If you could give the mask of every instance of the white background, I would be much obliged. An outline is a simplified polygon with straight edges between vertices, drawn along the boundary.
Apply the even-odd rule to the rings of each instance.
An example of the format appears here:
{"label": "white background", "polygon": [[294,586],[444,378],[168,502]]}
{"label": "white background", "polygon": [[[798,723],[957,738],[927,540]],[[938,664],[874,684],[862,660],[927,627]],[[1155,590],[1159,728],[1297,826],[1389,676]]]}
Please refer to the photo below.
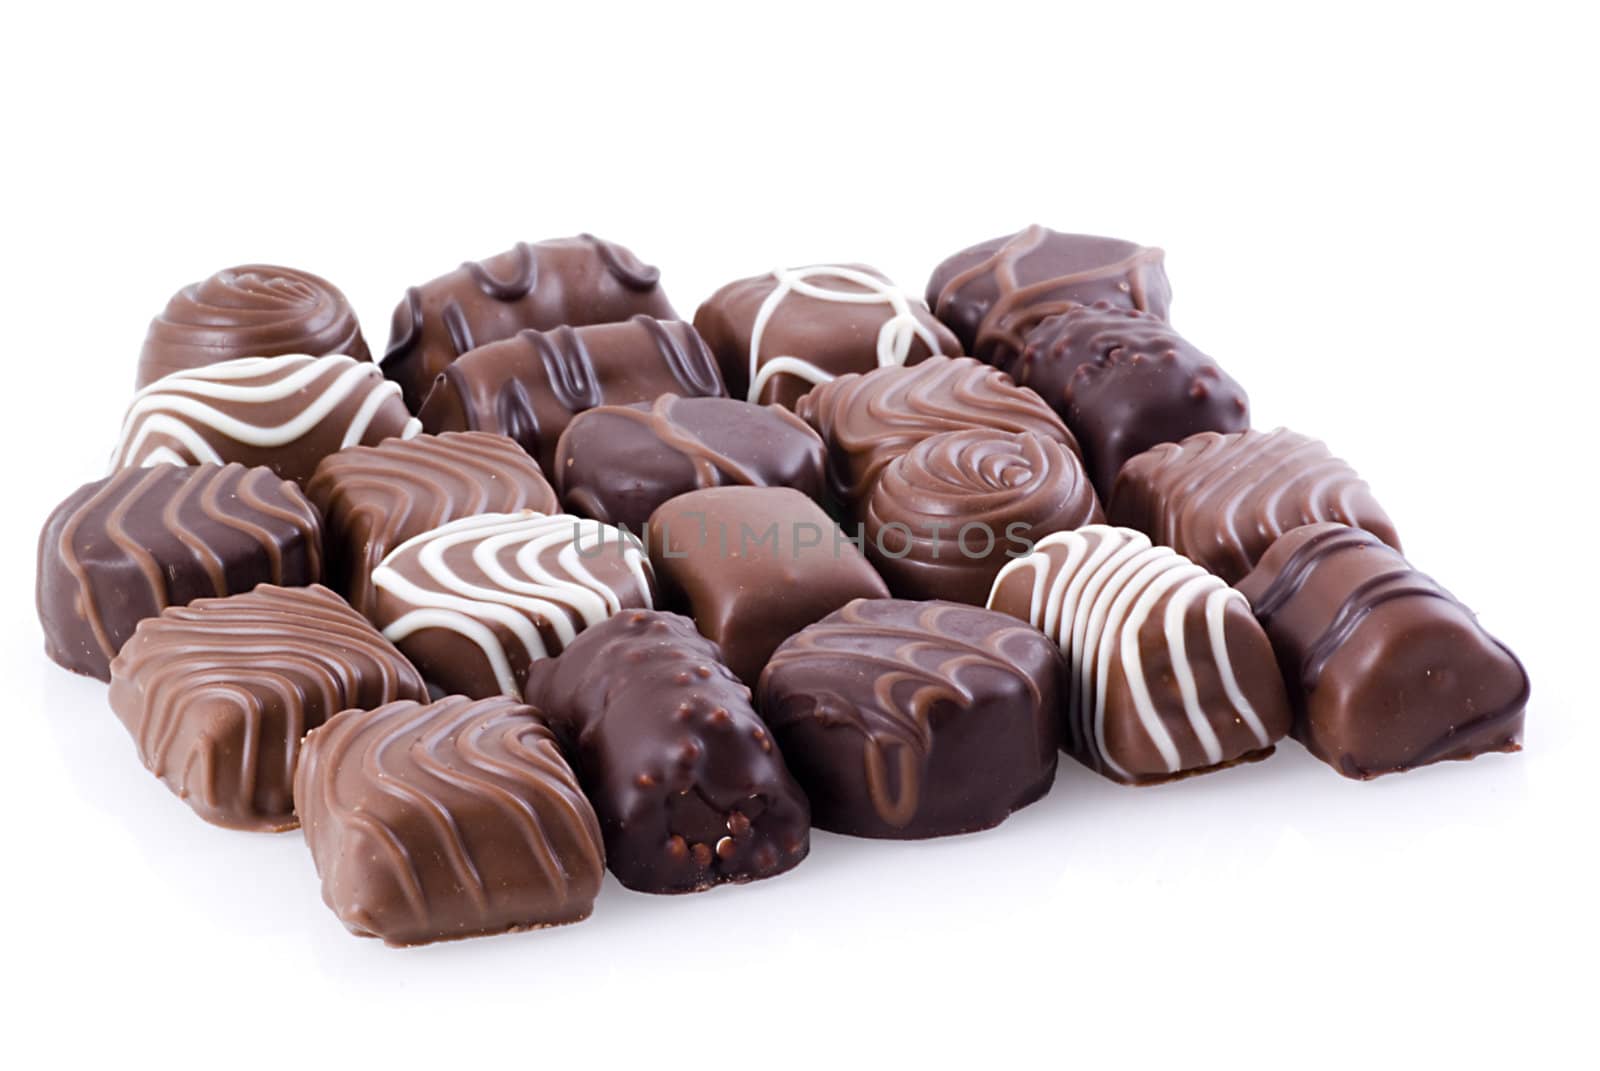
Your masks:
{"label": "white background", "polygon": [[[5,514],[0,789],[4,791],[0,1047],[39,1062],[94,1055],[124,1063],[313,1066],[340,1054],[373,1066],[457,1066],[493,1052],[520,1066],[905,1066],[1374,1065],[1420,1060],[1548,1066],[1593,1058],[1596,956],[1595,429],[1600,383],[1596,306],[1595,37],[1568,6],[1330,6],[1322,16],[1288,5],[1224,12],[1195,5],[821,4],[518,5],[496,11],[442,0],[350,10],[287,3],[8,7],[2,44]],[[35,534],[49,507],[105,464],[147,321],[179,286],[235,262],[272,261],[323,273],[349,294],[377,351],[404,287],[522,240],[593,230],[653,261],[683,315],[720,283],[782,264],[861,259],[917,291],[945,254],[1032,222],[1165,246],[1177,325],[1249,389],[1258,426],[1288,425],[1326,439],[1376,486],[1416,563],[1462,596],[1524,659],[1534,681],[1526,751],[1362,784],[1345,781],[1288,742],[1271,762],[1157,789],[1121,789],[1066,761],[1053,794],[990,834],[910,845],[816,835],[811,860],[783,879],[686,898],[649,898],[608,883],[591,921],[561,930],[399,952],[348,936],[324,905],[300,835],[254,836],[207,827],[143,770],[98,685],[48,664],[31,608]]]}

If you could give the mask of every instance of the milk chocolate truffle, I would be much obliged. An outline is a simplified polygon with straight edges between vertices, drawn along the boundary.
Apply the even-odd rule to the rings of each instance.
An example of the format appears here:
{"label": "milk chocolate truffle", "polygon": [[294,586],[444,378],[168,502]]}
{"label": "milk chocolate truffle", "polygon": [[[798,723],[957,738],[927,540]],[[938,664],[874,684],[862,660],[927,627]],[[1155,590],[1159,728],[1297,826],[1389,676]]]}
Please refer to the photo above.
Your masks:
{"label": "milk chocolate truffle", "polygon": [[1237,587],[1249,599],[1273,643],[1295,711],[1294,735],[1314,754],[1347,777],[1365,779],[1441,761],[1519,750],[1530,683],[1521,664],[1507,647],[1484,631],[1468,608],[1372,533],[1333,522],[1296,528],[1276,541]]}
{"label": "milk chocolate truffle", "polygon": [[825,494],[825,452],[821,440],[810,427],[786,409],[721,398],[684,398],[668,393],[651,402],[593,408],[575,416],[559,439],[553,471],[564,504],[574,512],[639,532],[655,508],[672,497],[702,488],[733,485],[792,487],[819,501]]}
{"label": "milk chocolate truffle", "polygon": [[353,446],[328,456],[320,463],[305,490],[323,515],[328,553],[327,572],[330,583],[345,594],[359,613],[372,615],[371,573],[389,552],[403,542],[450,521],[478,514],[515,512],[526,509],[548,514],[559,512],[556,497],[534,461],[509,438],[484,433],[468,432],[387,440],[375,446]]}
{"label": "milk chocolate truffle", "polygon": [[779,270],[728,284],[709,298],[696,313],[694,324],[716,355],[731,396],[790,407],[813,386],[847,372],[866,372],[878,367],[914,364],[933,354],[960,355],[960,342],[916,299],[874,269],[861,265],[815,265]]}
{"label": "milk chocolate truffle", "polygon": [[401,946],[574,923],[588,917],[604,876],[603,848],[597,820],[546,725],[532,708],[504,697],[473,701],[456,695],[431,704],[396,702],[370,712],[349,711],[310,733],[294,792],[326,903],[351,932]]}
{"label": "milk chocolate truffle", "polygon": [[760,680],[759,707],[811,803],[814,823],[820,828],[857,836],[908,839],[941,836],[990,828],[1046,793],[1055,775],[1060,735],[1058,688],[1063,666],[1054,645],[1041,633],[999,613],[946,601],[856,600],[787,640],[774,654]]}
{"label": "milk chocolate truffle", "polygon": [[1033,553],[1008,565],[997,578],[989,607],[1034,625],[1058,644],[1070,664],[1065,705],[1067,750],[1084,764],[1117,782],[1146,785],[1266,757],[1289,728],[1291,715],[1270,645],[1243,596],[1187,559],[1134,531],[1098,525],[1045,537]]}
{"label": "milk chocolate truffle", "polygon": [[785,639],[856,598],[886,598],[890,592],[859,549],[820,507],[800,492],[785,488],[725,487],[697,491],[670,499],[649,520],[650,555],[670,600],[689,609],[699,629],[719,645],[725,660],[739,678],[753,685],[773,650]]}
{"label": "milk chocolate truffle", "polygon": [[285,588],[263,585],[250,592],[173,607],[143,622],[111,665],[110,706],[134,737],[141,761],[205,820],[231,829],[277,831],[294,828],[293,783],[302,737],[334,714],[347,709],[367,710],[398,699],[426,699],[425,685],[413,667],[357,613],[326,587]]}
{"label": "milk chocolate truffle", "polygon": [[1000,366],[1020,385],[1032,388],[1054,407],[1078,439],[1093,485],[1103,498],[1109,497],[1118,471],[1129,458],[1160,443],[1175,442],[1200,431],[1239,432],[1250,427],[1246,393],[1214,362],[1153,313],[1114,306],[1102,301],[1045,320],[1029,333],[1022,353]]}
{"label": "milk chocolate truffle", "polygon": [[1105,521],[1099,503],[1076,455],[1061,442],[1031,433],[1011,434],[984,428],[931,435],[885,467],[866,503],[864,526],[866,554],[895,594],[907,599],[939,597],[980,607],[986,602],[995,576],[1006,563],[1030,551],[1035,542],[1047,535]]}
{"label": "milk chocolate truffle", "polygon": [[1170,547],[1232,584],[1249,572],[1275,539],[1293,528],[1329,520],[1366,529],[1397,550],[1401,543],[1391,521],[1373,497],[1367,484],[1343,461],[1333,457],[1324,443],[1280,427],[1272,432],[1198,433],[1179,442],[1159,445],[1128,460],[1117,477],[1107,511],[1113,523],[1144,531],[1156,542]]}
{"label": "milk chocolate truffle", "polygon": [[654,578],[642,543],[629,533],[572,515],[544,515],[527,511],[513,514],[484,514],[456,520],[403,542],[372,573],[373,621],[442,691],[481,698],[499,694],[520,696],[531,663],[559,654],[584,629],[626,608],[650,608],[654,600]]}
{"label": "milk chocolate truffle", "polygon": [[651,401],[667,392],[692,397],[726,395],[719,372],[703,341],[689,324],[640,316],[627,321],[576,328],[562,327],[547,332],[525,331],[509,339],[481,347],[449,366],[429,393],[418,415],[427,431],[478,430],[511,436],[550,473],[560,435],[577,413],[603,405]]}
{"label": "milk chocolate truffle", "polygon": [[545,331],[564,325],[581,325],[620,321],[640,314],[660,319],[676,319],[676,314],[659,286],[659,272],[623,247],[585,234],[576,237],[518,244],[510,250],[479,262],[470,262],[419,287],[411,287],[394,311],[388,348],[381,364],[384,374],[401,385],[407,406],[415,412],[438,376],[457,357],[477,347],[507,339],[526,329]]}
{"label": "milk chocolate truffle", "polygon": [[294,484],[279,479],[269,470],[232,464],[121,470],[79,488],[53,511],[41,531],[38,549],[37,606],[49,657],[70,670],[108,681],[110,661],[133,634],[139,621],[199,598],[248,591],[263,582],[292,586],[315,583],[320,577],[322,530],[317,511]]}
{"label": "milk chocolate truffle", "polygon": [[169,463],[179,465],[240,463],[267,466],[282,477],[304,485],[324,456],[353,445],[370,445],[392,437],[410,438],[422,430],[402,404],[397,388],[381,376],[375,366],[340,355],[320,356],[243,357],[164,377],[138,392],[128,407],[112,463],[113,469]]}
{"label": "milk chocolate truffle", "polygon": [[364,362],[371,358],[354,312],[343,293],[327,281],[311,273],[278,266],[254,264],[225,269],[178,292],[151,323],[140,358],[136,387],[143,387],[169,374],[246,356],[343,354]]}
{"label": "milk chocolate truffle", "polygon": [[807,799],[791,777],[766,728],[751,706],[750,693],[720,660],[717,646],[697,633],[691,621],[671,613],[628,610],[584,632],[559,658],[539,662],[530,672],[526,700],[543,711],[561,739],[598,814],[611,870],[627,888],[654,893],[694,892],[719,884],[771,877],[795,867],[808,853],[810,817]]}
{"label": "milk chocolate truffle", "polygon": [[952,329],[970,355],[1001,365],[1023,349],[1028,332],[1043,320],[1077,306],[1103,301],[1117,307],[1143,310],[1165,320],[1172,293],[1163,266],[1163,251],[1118,239],[1060,233],[1035,224],[1011,236],[989,240],[951,256],[936,268],[928,285],[927,302],[937,317]]}

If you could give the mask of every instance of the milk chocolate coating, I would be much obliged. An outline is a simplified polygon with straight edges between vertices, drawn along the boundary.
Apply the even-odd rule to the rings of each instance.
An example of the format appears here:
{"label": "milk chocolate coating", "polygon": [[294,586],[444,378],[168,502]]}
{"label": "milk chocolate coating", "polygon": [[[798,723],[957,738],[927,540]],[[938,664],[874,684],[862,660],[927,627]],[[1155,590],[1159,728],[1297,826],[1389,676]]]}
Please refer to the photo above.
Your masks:
{"label": "milk chocolate coating", "polygon": [[1102,301],[1045,320],[1028,334],[1026,345],[1019,356],[1000,365],[1021,385],[1034,389],[1050,403],[1077,437],[1093,484],[1102,498],[1109,498],[1118,471],[1129,458],[1161,443],[1178,441],[1199,431],[1238,432],[1250,427],[1247,394],[1216,363],[1181,337],[1162,318],[1140,310],[1116,307]]}
{"label": "milk chocolate coating", "polygon": [[325,587],[286,588],[263,585],[250,592],[173,607],[143,622],[111,665],[110,706],[134,737],[141,761],[205,820],[225,827],[257,831],[277,831],[294,828],[293,781],[303,736],[341,710],[367,710],[398,699],[427,699],[424,683],[412,665],[339,597]]}
{"label": "milk chocolate coating", "polygon": [[856,600],[787,640],[773,656],[760,680],[759,707],[811,803],[814,823],[820,828],[857,836],[908,839],[942,836],[990,828],[1048,792],[1056,771],[1060,734],[1058,685],[1064,668],[1053,644],[1038,631],[997,613],[945,601]]}
{"label": "milk chocolate coating", "polygon": [[294,793],[326,903],[351,932],[400,946],[560,925],[588,918],[603,879],[604,855],[598,822],[547,726],[532,708],[504,697],[473,701],[456,695],[431,704],[396,702],[370,712],[351,711],[334,718],[307,738]]}
{"label": "milk chocolate coating", "polygon": [[1522,666],[1510,650],[1483,630],[1470,610],[1372,533],[1333,522],[1296,528],[1273,543],[1254,570],[1238,584],[1272,640],[1295,711],[1294,734],[1311,752],[1347,777],[1365,779],[1441,761],[1519,750],[1530,683]]}
{"label": "milk chocolate coating", "polygon": [[1392,523],[1373,497],[1367,484],[1343,461],[1333,457],[1324,443],[1280,427],[1272,432],[1197,433],[1178,443],[1161,444],[1130,459],[1119,472],[1107,511],[1113,524],[1136,528],[1233,584],[1251,570],[1275,539],[1295,527],[1331,520],[1369,530],[1398,551],[1401,545]]}
{"label": "milk chocolate coating", "polygon": [[697,633],[691,621],[670,613],[631,610],[583,632],[560,658],[539,663],[530,673],[526,699],[544,712],[564,745],[599,816],[610,869],[626,887],[645,892],[694,892],[718,884],[770,877],[796,866],[809,851],[809,805],[751,704],[750,692],[721,662],[717,646]]}
{"label": "milk chocolate coating", "polygon": [[381,363],[384,374],[401,385],[407,406],[416,412],[439,374],[460,356],[478,347],[512,337],[521,331],[621,321],[640,314],[669,321],[677,316],[659,286],[659,272],[623,247],[585,234],[576,237],[518,244],[510,250],[479,262],[470,262],[419,287],[411,287],[394,311],[387,351]]}
{"label": "milk chocolate coating", "polygon": [[1036,541],[1049,534],[1105,521],[1099,503],[1076,455],[1062,443],[1032,433],[1012,434],[984,428],[932,435],[886,466],[868,499],[863,520],[867,555],[896,596],[910,599],[942,598],[981,607],[986,601],[995,576],[1007,562],[1028,552]]}
{"label": "milk chocolate coating", "polygon": [[508,513],[526,509],[548,514],[559,512],[556,497],[534,461],[509,438],[484,433],[468,432],[383,441],[376,446],[353,446],[328,456],[320,463],[305,490],[322,514],[326,533],[328,580],[364,615],[372,614],[371,573],[387,554],[401,543],[452,520],[483,513]]}
{"label": "milk chocolate coating", "polygon": [[1027,333],[1043,320],[1078,306],[1104,301],[1114,306],[1147,311],[1165,320],[1172,292],[1163,268],[1163,251],[1118,239],[1060,233],[1035,224],[1011,236],[989,240],[952,255],[935,269],[928,284],[927,304],[954,332],[971,355],[1002,366],[1024,347]]}
{"label": "milk chocolate coating", "polygon": [[700,631],[717,643],[729,667],[746,683],[755,683],[772,652],[783,640],[856,598],[886,598],[890,592],[859,549],[820,507],[800,492],[785,488],[727,487],[696,491],[670,499],[649,520],[650,556],[670,602],[688,609]]}
{"label": "milk chocolate coating", "polygon": [[553,473],[568,510],[639,532],[653,511],[668,499],[701,488],[734,485],[791,487],[819,501],[825,495],[825,452],[821,440],[810,427],[786,409],[721,398],[685,398],[669,393],[651,402],[597,407],[576,415],[562,434],[557,447]]}
{"label": "milk chocolate coating", "polygon": [[285,267],[254,264],[225,269],[176,293],[150,325],[140,358],[136,386],[141,388],[168,374],[241,357],[298,354],[316,356],[343,354],[364,362],[371,357],[353,310],[342,292],[319,276]]}
{"label": "milk chocolate coating", "polygon": [[880,366],[914,364],[933,354],[960,355],[960,344],[919,299],[898,288],[873,268],[855,264],[810,266],[780,270],[727,284],[699,307],[693,322],[715,354],[732,397],[790,407],[815,384],[844,373],[869,371]]}
{"label": "milk chocolate coating", "polygon": [[83,486],[56,507],[44,525],[39,539],[36,601],[49,657],[70,670],[108,681],[111,662],[140,621],[199,598],[248,591],[263,582],[293,586],[311,584],[320,579],[322,531],[317,511],[294,484],[279,479],[269,469],[230,464],[121,470]]}
{"label": "milk chocolate coating", "polygon": [[576,413],[604,405],[651,401],[664,394],[722,397],[726,394],[714,360],[695,330],[685,323],[639,316],[627,321],[575,328],[562,327],[546,332],[524,331],[514,337],[479,348],[449,366],[428,395],[418,415],[427,431],[481,430],[513,437],[550,474],[559,438]]}
{"label": "milk chocolate coating", "polygon": [[989,606],[1041,629],[1066,655],[1069,668],[1065,705],[1067,750],[1084,764],[1114,780],[1134,784],[1157,783],[1267,756],[1290,727],[1291,714],[1270,644],[1240,594],[1169,548],[1154,546],[1141,532],[1098,525],[1045,537],[1032,554],[1007,566],[997,579]]}

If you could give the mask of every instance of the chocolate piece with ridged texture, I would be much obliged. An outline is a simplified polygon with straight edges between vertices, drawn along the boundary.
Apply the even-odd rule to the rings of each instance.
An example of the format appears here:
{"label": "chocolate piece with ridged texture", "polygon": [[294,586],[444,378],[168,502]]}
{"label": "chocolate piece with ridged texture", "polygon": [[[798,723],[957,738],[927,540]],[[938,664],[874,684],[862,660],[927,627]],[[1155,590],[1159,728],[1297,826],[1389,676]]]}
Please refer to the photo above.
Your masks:
{"label": "chocolate piece with ridged texture", "polygon": [[427,705],[399,701],[371,711],[342,713],[308,736],[294,795],[327,904],[351,932],[401,946],[563,925],[588,918],[602,882],[605,857],[598,822],[548,727],[533,708],[503,697],[472,701],[455,695]]}
{"label": "chocolate piece with ridged texture", "polygon": [[694,892],[717,884],[771,877],[796,866],[809,851],[810,810],[805,796],[790,775],[766,727],[752,707],[750,692],[723,664],[716,645],[699,634],[690,620],[665,612],[628,611],[583,632],[559,658],[538,663],[529,674],[526,701],[543,711],[560,738],[600,819],[610,869],[629,889],[661,893]]}
{"label": "chocolate piece with ridged texture", "polygon": [[106,681],[110,663],[140,621],[196,599],[248,591],[265,582],[290,586],[312,584],[321,577],[322,527],[317,511],[296,486],[280,479],[269,470],[232,464],[124,469],[79,488],[53,511],[42,530],[38,547],[37,606],[49,656],[64,667]]}

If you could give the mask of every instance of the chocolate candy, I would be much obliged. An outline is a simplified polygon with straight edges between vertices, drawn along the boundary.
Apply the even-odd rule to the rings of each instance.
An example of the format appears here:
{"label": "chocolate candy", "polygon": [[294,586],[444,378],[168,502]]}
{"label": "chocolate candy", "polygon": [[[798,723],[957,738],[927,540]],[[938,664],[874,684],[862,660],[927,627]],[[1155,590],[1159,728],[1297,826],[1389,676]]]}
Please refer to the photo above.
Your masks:
{"label": "chocolate candy", "polygon": [[601,405],[651,401],[667,392],[690,396],[725,396],[722,381],[710,352],[690,324],[638,316],[629,321],[576,328],[562,327],[547,332],[525,331],[510,339],[481,347],[449,366],[428,395],[418,415],[427,431],[482,430],[511,436],[551,473],[559,437],[575,414]]}
{"label": "chocolate candy", "polygon": [[477,701],[452,696],[435,703],[395,702],[370,712],[351,711],[334,718],[308,736],[294,794],[326,902],[350,931],[398,946],[579,922],[590,914],[603,878],[604,858],[598,822],[548,728],[531,707],[501,697]]}
{"label": "chocolate candy", "polygon": [[595,408],[576,415],[563,433],[558,443],[553,472],[566,507],[577,513],[639,532],[655,508],[672,497],[702,488],[728,485],[789,486],[819,500],[825,493],[825,452],[817,433],[786,409],[721,398],[684,398],[668,393],[653,401]]}
{"label": "chocolate candy", "polygon": [[1021,354],[1001,366],[1021,385],[1034,389],[1054,407],[1078,439],[1093,484],[1102,497],[1109,497],[1118,471],[1127,459],[1162,442],[1175,442],[1200,431],[1237,432],[1250,427],[1246,393],[1211,360],[1176,333],[1161,317],[1141,310],[1116,307],[1103,300],[1042,321],[1029,335]]}
{"label": "chocolate candy", "polygon": [[954,332],[970,354],[1001,365],[1023,349],[1028,332],[1047,317],[1065,312],[1075,306],[1104,301],[1118,307],[1140,309],[1166,319],[1171,289],[1163,269],[1163,251],[1116,239],[1061,233],[1035,225],[1013,235],[980,243],[948,258],[935,269],[928,286],[927,303]]}
{"label": "chocolate candy", "polygon": [[751,706],[750,693],[719,660],[717,646],[697,633],[691,621],[671,613],[629,610],[583,632],[559,659],[540,661],[529,674],[527,701],[542,710],[558,733],[600,818],[609,868],[626,887],[645,892],[693,892],[718,884],[770,877],[794,867],[808,854],[810,815],[806,798],[789,774],[767,730]]}
{"label": "chocolate candy", "polygon": [[79,488],[53,511],[41,531],[38,552],[37,606],[49,656],[64,667],[106,681],[110,663],[141,620],[202,597],[248,591],[261,582],[298,586],[319,580],[322,533],[318,513],[297,487],[278,478],[269,470],[233,464],[121,470]]}
{"label": "chocolate candy", "polygon": [[796,778],[806,790],[817,827],[858,836],[911,839],[988,829],[1046,793],[1055,775],[1059,742],[1058,686],[1063,664],[1053,644],[1039,632],[1001,614],[945,601],[857,600],[791,637],[776,651],[761,678],[758,704]]}
{"label": "chocolate candy", "polygon": [[168,463],[182,465],[237,462],[268,467],[284,478],[305,484],[324,456],[346,447],[417,435],[421,428],[401,403],[398,390],[370,363],[335,354],[326,357],[292,356],[240,358],[170,375],[137,392],[128,408],[111,467],[120,468]]}
{"label": "chocolate candy", "polygon": [[305,490],[323,515],[328,549],[327,576],[361,613],[372,615],[371,573],[391,550],[401,543],[452,520],[482,513],[507,513],[526,509],[549,514],[558,512],[556,496],[531,458],[507,437],[469,432],[386,440],[374,447],[354,446],[328,456],[319,465]]}
{"label": "chocolate candy", "polygon": [[1097,525],[1044,538],[1033,553],[1008,565],[996,580],[989,607],[1033,624],[1059,645],[1069,662],[1066,710],[1068,751],[1084,764],[1121,783],[1150,784],[1267,756],[1290,727],[1290,710],[1269,642],[1240,594],[1180,555],[1131,530]]}
{"label": "chocolate candy", "polygon": [[959,355],[960,343],[920,302],[873,269],[862,265],[817,265],[776,271],[728,284],[711,296],[696,313],[694,323],[716,355],[731,396],[790,407],[814,385],[848,372],[866,372],[881,366],[913,364],[933,354]]}
{"label": "chocolate candy", "polygon": [[888,598],[889,591],[860,550],[820,507],[800,492],[785,488],[727,487],[696,491],[670,499],[649,520],[650,556],[672,600],[689,608],[699,629],[720,646],[725,661],[742,680],[754,684],[772,651],[786,638],[856,598]]}
{"label": "chocolate candy", "polygon": [[1482,629],[1472,612],[1373,533],[1331,522],[1296,528],[1275,541],[1237,588],[1249,599],[1274,646],[1295,712],[1294,734],[1314,754],[1348,777],[1364,779],[1449,759],[1470,759],[1484,753],[1519,751],[1529,686],[1525,670],[1509,649]]}
{"label": "chocolate candy", "polygon": [[270,265],[247,265],[225,269],[174,294],[162,313],[151,322],[140,358],[136,386],[143,387],[166,375],[240,357],[297,354],[316,356],[341,353],[365,362],[371,357],[353,310],[344,295],[329,282],[311,273]]}
{"label": "chocolate candy", "polygon": [[1161,444],[1127,461],[1117,477],[1107,511],[1113,524],[1139,529],[1232,584],[1248,573],[1275,539],[1293,528],[1323,521],[1336,521],[1369,530],[1398,551],[1400,544],[1392,523],[1353,469],[1330,454],[1325,444],[1281,427],[1271,432],[1197,433],[1178,443]]}
{"label": "chocolate candy", "polygon": [[426,687],[414,668],[358,614],[326,587],[287,588],[263,585],[250,592],[173,607],[143,622],[111,665],[110,706],[134,737],[141,761],[205,820],[226,827],[259,832],[294,828],[293,781],[303,736],[341,710],[367,710],[398,699],[426,699]]}
{"label": "chocolate candy", "polygon": [[484,514],[455,520],[402,543],[372,572],[373,622],[443,691],[475,697],[520,696],[530,663],[559,654],[584,629],[625,608],[652,607],[655,581],[642,544],[632,535],[581,517],[524,512],[512,514]]}
{"label": "chocolate candy", "polygon": [[394,311],[388,348],[382,362],[383,373],[401,385],[407,406],[415,412],[442,371],[461,355],[477,347],[507,339],[521,331],[620,321],[639,314],[673,320],[676,315],[659,285],[659,270],[642,262],[626,248],[585,234],[576,237],[518,244],[511,250],[479,262],[470,262],[419,287],[412,287]]}
{"label": "chocolate candy", "polygon": [[847,504],[860,505],[885,466],[919,442],[939,432],[985,427],[1007,432],[1032,432],[1062,443],[1077,453],[1077,443],[1060,419],[1035,392],[1017,387],[1009,377],[970,358],[932,357],[912,367],[888,367],[868,373],[844,375],[811,391],[797,403],[796,412],[819,432],[828,449],[830,485],[834,494]]}
{"label": "chocolate candy", "polygon": [[886,466],[868,498],[863,519],[867,555],[894,593],[905,598],[942,598],[978,606],[984,605],[996,574],[1009,561],[1029,551],[1035,541],[1049,534],[1105,521],[1101,507],[1076,455],[1061,442],[1031,433],[1012,434],[986,429],[972,429],[931,435]]}

